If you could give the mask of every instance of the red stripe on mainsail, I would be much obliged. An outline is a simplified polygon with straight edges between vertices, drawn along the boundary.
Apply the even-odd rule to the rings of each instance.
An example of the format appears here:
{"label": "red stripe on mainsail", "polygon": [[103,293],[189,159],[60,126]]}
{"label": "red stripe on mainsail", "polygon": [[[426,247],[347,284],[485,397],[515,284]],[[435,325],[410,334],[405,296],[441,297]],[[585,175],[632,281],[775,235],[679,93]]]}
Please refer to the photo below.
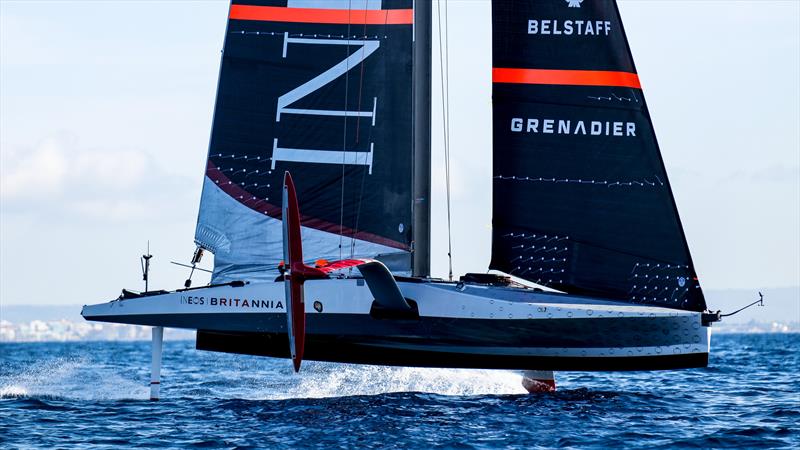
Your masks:
{"label": "red stripe on mainsail", "polygon": [[305,23],[340,24],[400,25],[413,24],[413,9],[362,10],[302,8],[243,5],[231,5],[229,19],[260,21]]}
{"label": "red stripe on mainsail", "polygon": [[[226,176],[209,160],[207,164],[206,175],[222,190],[248,208],[274,218],[280,219],[282,212],[281,208],[253,195],[231,180]],[[403,243],[382,236],[367,232],[359,231],[346,227],[342,227],[338,224],[307,216],[301,215],[301,225],[339,235],[340,233],[347,238],[353,238],[390,247],[408,251],[410,247]]]}
{"label": "red stripe on mainsail", "polygon": [[606,71],[571,70],[530,69],[510,68],[492,68],[493,83],[561,85],[608,86],[642,89],[637,74],[628,72]]}

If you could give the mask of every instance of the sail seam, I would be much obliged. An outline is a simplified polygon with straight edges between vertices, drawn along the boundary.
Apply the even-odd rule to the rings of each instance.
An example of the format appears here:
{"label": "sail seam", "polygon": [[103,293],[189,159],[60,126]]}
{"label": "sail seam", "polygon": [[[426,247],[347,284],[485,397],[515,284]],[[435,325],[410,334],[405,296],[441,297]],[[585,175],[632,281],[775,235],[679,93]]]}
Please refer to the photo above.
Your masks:
{"label": "sail seam", "polygon": [[654,187],[659,186],[665,186],[665,184],[658,176],[654,175],[655,181],[652,181],[648,178],[625,180],[610,181],[608,180],[559,178],[551,177],[510,176],[497,175],[492,178],[499,180],[509,180],[531,182],[540,182],[580,184],[606,186],[604,187],[623,186],[638,186],[643,187],[650,186]]}

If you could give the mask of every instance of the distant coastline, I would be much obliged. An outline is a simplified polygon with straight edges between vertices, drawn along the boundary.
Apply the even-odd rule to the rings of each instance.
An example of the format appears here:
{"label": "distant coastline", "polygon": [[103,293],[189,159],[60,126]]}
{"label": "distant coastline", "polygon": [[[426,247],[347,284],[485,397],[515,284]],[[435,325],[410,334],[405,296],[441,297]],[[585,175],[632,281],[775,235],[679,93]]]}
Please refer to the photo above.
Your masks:
{"label": "distant coastline", "polygon": [[[28,322],[16,323],[5,320],[0,320],[0,343],[21,342],[77,342],[100,341],[138,341],[151,339],[151,327],[147,326],[77,321],[62,319],[49,321],[33,320]],[[164,340],[193,340],[195,336],[195,330],[171,329],[165,329]]]}
{"label": "distant coastline", "polygon": [[712,334],[754,334],[777,333],[800,333],[800,322],[763,322],[752,320],[745,323],[726,323],[722,322],[714,324],[712,330]]}

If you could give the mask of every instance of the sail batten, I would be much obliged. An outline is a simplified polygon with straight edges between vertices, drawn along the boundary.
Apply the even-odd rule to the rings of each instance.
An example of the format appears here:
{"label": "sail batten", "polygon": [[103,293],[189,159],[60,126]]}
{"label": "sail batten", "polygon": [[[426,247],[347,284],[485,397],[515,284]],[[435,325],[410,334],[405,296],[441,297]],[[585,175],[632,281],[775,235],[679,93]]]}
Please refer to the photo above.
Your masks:
{"label": "sail batten", "polygon": [[544,1],[493,0],[493,247],[490,267],[558,290],[646,304],[701,311],[706,308],[661,157],[651,120],[614,0]]}

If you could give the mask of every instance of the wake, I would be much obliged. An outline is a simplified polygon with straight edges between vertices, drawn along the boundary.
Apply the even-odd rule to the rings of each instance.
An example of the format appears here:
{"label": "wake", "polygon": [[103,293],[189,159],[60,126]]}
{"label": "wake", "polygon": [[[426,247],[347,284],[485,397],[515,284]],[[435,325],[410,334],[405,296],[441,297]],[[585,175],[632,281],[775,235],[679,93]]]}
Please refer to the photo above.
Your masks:
{"label": "wake", "polygon": [[41,398],[66,398],[84,400],[114,400],[147,398],[148,392],[145,385],[123,377],[116,373],[105,370],[91,370],[97,366],[97,361],[90,362],[87,357],[70,357],[68,358],[57,358],[35,362],[10,375],[0,376],[0,398],[18,398],[22,397]]}
{"label": "wake", "polygon": [[329,367],[322,367],[305,374],[285,393],[273,393],[264,397],[271,399],[302,398],[318,398],[363,395],[374,395],[399,392],[419,392],[443,395],[464,396],[494,394],[522,394],[527,392],[522,386],[520,373],[496,370],[444,369],[346,365],[329,364]]}
{"label": "wake", "polygon": [[[521,373],[512,371],[392,367],[327,363],[308,361],[298,375],[292,372],[290,361],[270,358],[256,358],[217,354],[210,357],[177,358],[166,362],[162,376],[162,400],[213,399],[277,400],[375,395],[403,392],[417,392],[451,396],[504,395],[527,393],[521,384]],[[0,375],[0,398],[72,399],[90,401],[115,400],[147,400],[149,396],[149,365],[135,358],[120,362],[103,361],[93,357],[76,355],[30,362],[16,367],[4,363]]]}

